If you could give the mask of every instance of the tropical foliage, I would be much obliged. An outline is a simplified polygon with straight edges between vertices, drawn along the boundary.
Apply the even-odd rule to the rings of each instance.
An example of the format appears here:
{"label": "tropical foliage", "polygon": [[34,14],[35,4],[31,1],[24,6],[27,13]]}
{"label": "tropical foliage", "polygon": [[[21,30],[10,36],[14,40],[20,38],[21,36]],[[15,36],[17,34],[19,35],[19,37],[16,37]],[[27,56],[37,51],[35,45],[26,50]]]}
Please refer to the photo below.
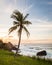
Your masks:
{"label": "tropical foliage", "polygon": [[11,16],[11,18],[12,18],[16,21],[13,21],[13,28],[12,26],[9,30],[9,34],[15,30],[18,29],[17,31],[18,33],[19,38],[18,47],[16,53],[17,54],[19,49],[21,38],[22,30],[26,31],[28,37],[30,34],[28,30],[27,31],[26,25],[32,24],[31,23],[31,22],[25,19],[27,18],[29,14],[26,14],[25,16],[20,12],[16,10],[15,10]]}

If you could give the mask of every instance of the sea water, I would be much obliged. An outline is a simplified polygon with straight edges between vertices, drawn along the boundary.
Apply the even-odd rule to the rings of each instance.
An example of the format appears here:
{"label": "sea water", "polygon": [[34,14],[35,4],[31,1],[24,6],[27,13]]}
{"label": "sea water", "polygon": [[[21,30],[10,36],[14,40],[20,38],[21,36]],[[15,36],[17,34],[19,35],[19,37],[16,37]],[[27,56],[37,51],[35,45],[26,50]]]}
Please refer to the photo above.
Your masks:
{"label": "sea water", "polygon": [[45,58],[49,58],[52,59],[52,44],[21,44],[20,46],[20,50],[19,54],[29,56],[36,56],[37,52],[44,50],[47,52],[47,56],[46,54]]}

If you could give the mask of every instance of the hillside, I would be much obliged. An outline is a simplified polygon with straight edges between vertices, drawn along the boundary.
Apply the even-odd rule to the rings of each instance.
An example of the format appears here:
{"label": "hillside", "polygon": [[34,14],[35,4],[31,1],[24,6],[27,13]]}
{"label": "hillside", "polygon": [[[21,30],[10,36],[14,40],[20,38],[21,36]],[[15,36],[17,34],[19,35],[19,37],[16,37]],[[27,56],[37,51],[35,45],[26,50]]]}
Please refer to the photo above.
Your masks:
{"label": "hillside", "polygon": [[52,65],[52,62],[43,60],[41,59],[37,60],[39,59],[33,59],[29,57],[25,56],[20,56],[20,55],[15,57],[13,53],[5,50],[0,50],[0,65]]}

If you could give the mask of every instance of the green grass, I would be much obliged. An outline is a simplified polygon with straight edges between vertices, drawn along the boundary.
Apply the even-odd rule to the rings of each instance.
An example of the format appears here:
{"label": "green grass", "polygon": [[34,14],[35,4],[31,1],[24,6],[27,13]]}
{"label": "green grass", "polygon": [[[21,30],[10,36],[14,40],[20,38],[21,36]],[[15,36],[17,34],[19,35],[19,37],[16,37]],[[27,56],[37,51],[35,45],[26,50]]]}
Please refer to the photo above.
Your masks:
{"label": "green grass", "polygon": [[0,50],[0,65],[52,65],[52,62],[44,60],[39,59],[39,60],[35,58],[36,59],[29,58],[31,57],[23,56],[17,56],[15,57],[13,53],[8,51],[2,50]]}

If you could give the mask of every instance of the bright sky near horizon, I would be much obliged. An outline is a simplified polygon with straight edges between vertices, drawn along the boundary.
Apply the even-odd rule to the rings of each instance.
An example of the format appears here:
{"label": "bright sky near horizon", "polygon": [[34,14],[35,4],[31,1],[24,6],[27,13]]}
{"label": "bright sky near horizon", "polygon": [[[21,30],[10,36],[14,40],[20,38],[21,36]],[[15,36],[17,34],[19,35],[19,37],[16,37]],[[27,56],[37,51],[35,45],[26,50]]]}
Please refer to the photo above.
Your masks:
{"label": "bright sky near horizon", "polygon": [[[27,19],[31,21],[32,23],[33,24],[29,26],[28,29],[30,33],[30,35],[29,39],[32,40],[41,40],[39,39],[46,40],[44,39],[48,40],[46,39],[51,40],[52,43],[52,0],[0,0],[0,37],[7,37],[8,33],[8,29],[12,26],[13,21],[14,20],[10,18],[10,17],[14,10],[16,10],[16,9],[23,13],[24,15],[28,13],[29,13],[29,15]],[[17,38],[17,36],[15,35],[17,35],[15,31],[13,34],[12,32],[10,36],[13,36]],[[23,40],[25,36],[25,40],[26,38],[27,40],[26,35],[23,31],[22,38]]]}

